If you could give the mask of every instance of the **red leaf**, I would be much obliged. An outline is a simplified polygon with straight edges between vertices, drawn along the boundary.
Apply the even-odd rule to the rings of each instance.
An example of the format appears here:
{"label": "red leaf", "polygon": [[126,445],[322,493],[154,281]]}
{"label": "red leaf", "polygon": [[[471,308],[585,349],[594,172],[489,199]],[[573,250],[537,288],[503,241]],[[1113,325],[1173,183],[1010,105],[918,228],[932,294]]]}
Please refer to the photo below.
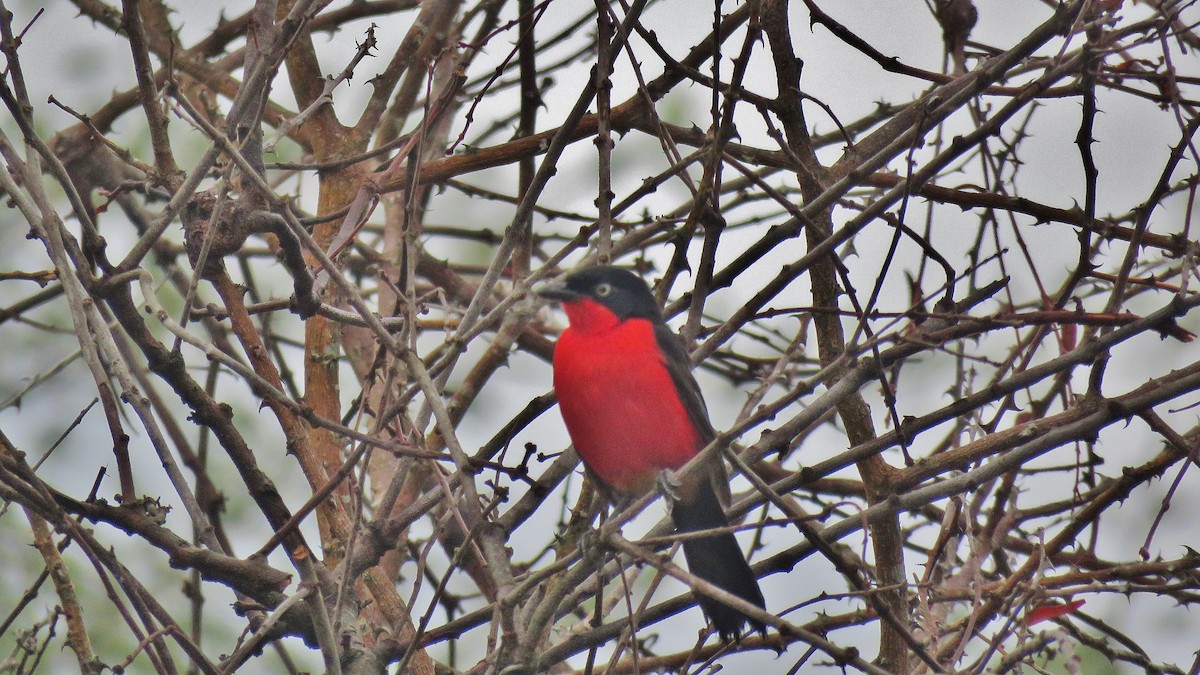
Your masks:
{"label": "red leaf", "polygon": [[1071,352],[1076,347],[1077,325],[1068,323],[1062,325],[1060,329],[1060,345],[1061,353]]}
{"label": "red leaf", "polygon": [[1026,617],[1026,625],[1031,626],[1042,621],[1053,619],[1074,612],[1080,607],[1085,604],[1085,600],[1077,600],[1064,604],[1055,604],[1043,605],[1029,611]]}

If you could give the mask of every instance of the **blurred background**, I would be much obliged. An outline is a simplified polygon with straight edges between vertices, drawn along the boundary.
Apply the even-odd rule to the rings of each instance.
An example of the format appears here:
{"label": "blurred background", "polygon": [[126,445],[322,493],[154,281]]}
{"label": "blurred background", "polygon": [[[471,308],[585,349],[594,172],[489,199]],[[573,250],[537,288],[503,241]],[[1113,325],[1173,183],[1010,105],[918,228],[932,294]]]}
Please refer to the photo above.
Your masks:
{"label": "blurred background", "polygon": [[[96,2],[7,2],[6,87],[29,106],[0,116],[12,193],[0,221],[0,421],[6,440],[0,654],[7,672],[67,672],[84,667],[55,608],[70,605],[44,575],[30,510],[55,529],[96,659],[129,672],[206,672],[239,649],[277,602],[298,592],[304,555],[274,546],[263,564],[290,576],[274,596],[208,577],[158,532],[194,541],[196,523],[158,453],[172,454],[236,560],[260,549],[278,527],[247,489],[244,466],[179,388],[188,381],[217,403],[293,514],[345,463],[349,477],[328,498],[340,516],[316,510],[297,527],[333,585],[360,601],[324,598],[338,623],[340,652],[297,619],[230,664],[238,673],[316,672],[353,653],[370,654],[386,672],[500,672],[510,656],[553,672],[802,672],[837,669],[835,656],[794,637],[752,638],[719,655],[696,606],[639,624],[636,641],[594,627],[595,588],[566,589],[545,635],[512,634],[493,617],[495,561],[456,555],[460,478],[469,475],[491,522],[499,522],[520,593],[513,620],[521,627],[580,563],[571,526],[585,483],[551,398],[550,345],[566,318],[526,293],[537,282],[604,259],[635,269],[652,283],[693,354],[715,428],[736,430],[743,457],[797,509],[785,514],[743,476],[732,482],[747,527],[738,535],[760,573],[769,611],[889,669],[876,602],[904,610],[899,623],[926,652],[903,669],[967,672],[1196,672],[1196,464],[1194,236],[1197,11],[1193,2],[960,2],[626,3],[382,1],[311,3],[303,31],[273,52],[290,24],[250,19],[255,3]],[[299,292],[286,238],[260,229],[224,252],[225,278],[248,289],[249,322],[239,326],[214,274],[195,274],[197,242],[174,207],[208,195],[235,208],[290,214],[321,246],[348,235],[334,284],[299,238],[324,311],[321,329],[286,302]],[[62,278],[129,272],[75,256],[67,269],[50,257],[45,230],[84,242],[94,226],[114,266],[143,242],[155,248],[130,266],[150,274],[146,286],[179,330],[144,315],[151,334],[183,358],[184,372],[158,375],[143,339],[99,287],[85,288],[101,310],[84,317]],[[900,509],[864,530],[862,513],[881,504],[853,448],[867,428],[843,418],[850,395],[829,391],[872,358],[885,365],[856,387],[880,446]],[[687,586],[625,559],[629,587],[608,577],[604,622],[619,621],[641,603],[686,602]],[[114,452],[113,425],[126,431],[139,520],[121,523],[77,504],[125,497]],[[365,569],[384,570],[409,628],[371,614],[386,601],[350,586]],[[904,589],[881,588],[876,540],[889,525],[900,535]],[[824,288],[836,289],[835,307],[814,296],[809,250],[831,232],[840,237]],[[796,512],[835,543],[840,565],[860,566],[872,590],[854,588],[828,555],[807,549]],[[261,162],[274,202],[258,193],[214,137],[216,128]],[[275,403],[287,399],[331,423],[300,445]],[[422,359],[455,420],[451,430],[434,421],[430,397],[401,356]],[[347,287],[388,324],[398,347],[353,324]],[[62,523],[88,513],[82,525],[137,583],[128,583]],[[29,141],[36,135],[60,157],[85,205],[72,204],[62,179]],[[270,370],[251,357],[247,331],[256,333],[279,376],[274,392],[248,381]],[[133,159],[97,158],[98,141],[68,109],[104,123],[103,136]],[[631,542],[650,533],[665,515],[659,499],[623,529]],[[780,48],[803,61],[798,90],[779,91]],[[132,53],[162,74],[149,116]],[[99,379],[84,361],[91,341],[119,345],[121,367],[105,352]],[[155,432],[126,399],[125,368],[163,432]],[[481,463],[467,475],[445,449],[449,434]],[[133,46],[121,16],[140,11],[148,46]],[[589,84],[611,59],[610,109]],[[1046,621],[1031,611],[1082,599],[1086,604]],[[842,344],[821,344],[821,320],[842,326]],[[97,402],[99,380],[117,392],[114,413]],[[934,319],[960,330],[934,339],[920,332]],[[167,613],[149,617],[134,588],[144,589]],[[947,5],[973,8],[977,21],[954,24]],[[342,579],[355,548],[370,560]],[[38,209],[36,180],[59,223]],[[967,303],[946,320],[937,301]],[[328,84],[331,103],[304,113]],[[350,539],[318,519],[351,523]],[[175,634],[188,637],[208,662],[188,653]],[[161,175],[165,151],[178,174]],[[580,97],[589,116],[571,121]],[[714,41],[714,12],[727,29]]]}

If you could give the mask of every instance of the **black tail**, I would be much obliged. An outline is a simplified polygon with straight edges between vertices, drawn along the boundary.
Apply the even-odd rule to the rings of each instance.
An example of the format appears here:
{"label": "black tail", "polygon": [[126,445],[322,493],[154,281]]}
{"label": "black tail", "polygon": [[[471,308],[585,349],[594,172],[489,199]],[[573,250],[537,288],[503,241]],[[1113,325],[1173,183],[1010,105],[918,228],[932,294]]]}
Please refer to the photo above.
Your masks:
{"label": "black tail", "polygon": [[[683,542],[684,553],[691,573],[754,605],[765,608],[764,599],[756,579],[733,534],[727,533],[689,539]],[[672,515],[677,531],[681,533],[728,527],[729,521],[711,485],[706,481],[701,481],[689,499],[675,502],[672,508]],[[765,634],[764,624],[723,603],[697,593],[702,610],[724,641],[740,639],[744,624],[749,622],[752,630]]]}

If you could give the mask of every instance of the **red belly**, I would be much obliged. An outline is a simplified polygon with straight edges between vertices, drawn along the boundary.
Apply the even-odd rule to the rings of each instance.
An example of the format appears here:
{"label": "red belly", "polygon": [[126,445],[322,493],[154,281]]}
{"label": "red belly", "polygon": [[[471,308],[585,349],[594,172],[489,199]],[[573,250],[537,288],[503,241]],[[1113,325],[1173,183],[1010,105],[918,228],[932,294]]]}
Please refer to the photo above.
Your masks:
{"label": "red belly", "polygon": [[629,319],[607,330],[586,333],[571,329],[564,332],[556,347],[554,358],[554,380],[561,412],[575,447],[586,466],[609,488],[629,495],[640,495],[652,489],[661,470],[679,468],[700,451],[699,438],[680,400],[655,339],[652,324],[647,320]]}

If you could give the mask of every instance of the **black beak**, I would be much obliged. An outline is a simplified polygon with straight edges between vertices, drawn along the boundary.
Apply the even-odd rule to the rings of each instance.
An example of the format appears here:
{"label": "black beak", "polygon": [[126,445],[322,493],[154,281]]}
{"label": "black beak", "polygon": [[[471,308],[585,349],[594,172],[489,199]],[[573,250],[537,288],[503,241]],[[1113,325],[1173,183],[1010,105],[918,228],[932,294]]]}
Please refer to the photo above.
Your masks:
{"label": "black beak", "polygon": [[534,290],[535,294],[545,299],[558,302],[570,302],[580,299],[582,295],[568,288],[564,282],[547,282],[537,286]]}

